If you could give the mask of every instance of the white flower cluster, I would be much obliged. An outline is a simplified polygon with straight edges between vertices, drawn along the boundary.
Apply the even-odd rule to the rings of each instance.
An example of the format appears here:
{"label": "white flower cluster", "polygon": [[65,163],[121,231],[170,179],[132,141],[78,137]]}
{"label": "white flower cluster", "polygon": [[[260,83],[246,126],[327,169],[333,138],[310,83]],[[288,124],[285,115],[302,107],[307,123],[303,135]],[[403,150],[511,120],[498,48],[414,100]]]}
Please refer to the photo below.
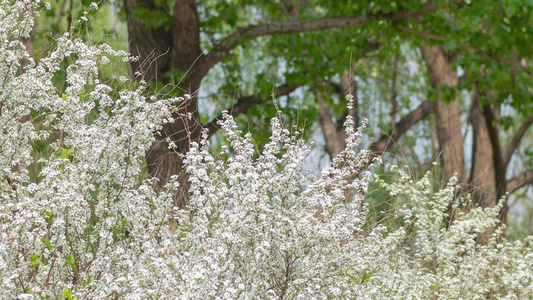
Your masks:
{"label": "white flower cluster", "polygon": [[[0,6],[0,275],[0,299],[6,299],[71,297],[101,299],[117,294],[146,296],[148,287],[155,287],[152,274],[160,258],[155,254],[168,223],[171,199],[167,194],[156,195],[150,181],[139,180],[144,156],[162,119],[170,118],[176,99],[149,101],[143,96],[143,85],[136,89],[119,91],[98,81],[98,65],[109,62],[109,56],[128,61],[127,53],[114,51],[107,45],[89,46],[81,41],[64,36],[56,41],[56,48],[46,57],[35,63],[29,56],[21,40],[30,32],[32,18],[25,14],[39,3],[30,1],[1,1]],[[53,77],[65,71],[67,86],[62,93],[53,84]],[[36,162],[34,156],[37,145],[46,145],[49,155],[43,156]],[[61,68],[68,58],[67,70]],[[155,255],[146,259],[142,255]]]}
{"label": "white flower cluster", "polygon": [[[272,119],[271,141],[258,154],[249,134],[243,136],[229,114],[221,124],[230,146],[213,155],[207,137],[192,146],[185,158],[186,170],[190,175],[190,204],[185,210],[170,207],[175,183],[168,184],[169,192],[155,193],[152,181],[140,179],[143,158],[162,122],[172,121],[172,110],[179,99],[157,100],[144,98],[144,86],[131,90],[121,90],[98,82],[98,65],[110,62],[110,57],[129,59],[126,53],[113,51],[109,46],[90,46],[66,36],[57,40],[57,48],[38,63],[31,60],[20,41],[31,31],[31,19],[25,15],[30,6],[37,6],[37,1],[0,1],[0,227],[0,299],[323,299],[351,298],[372,299],[475,299],[496,298],[519,299],[533,296],[533,263],[531,239],[511,244],[501,239],[502,226],[497,222],[499,207],[461,212],[448,228],[445,223],[447,208],[454,196],[455,182],[435,193],[427,176],[415,184],[398,170],[399,180],[393,184],[382,184],[390,194],[407,200],[397,216],[404,224],[398,227],[372,226],[367,218],[367,190],[372,168],[369,151],[355,151],[363,130],[353,131],[353,119],[346,120],[347,147],[320,176],[304,189],[302,183],[308,180],[300,173],[310,149],[281,125],[279,118]],[[51,81],[67,57],[70,64],[66,70],[67,89],[60,93]],[[35,145],[39,143],[49,145],[51,155],[41,157],[35,169]],[[488,245],[476,244],[476,236],[488,228],[496,228]]]}

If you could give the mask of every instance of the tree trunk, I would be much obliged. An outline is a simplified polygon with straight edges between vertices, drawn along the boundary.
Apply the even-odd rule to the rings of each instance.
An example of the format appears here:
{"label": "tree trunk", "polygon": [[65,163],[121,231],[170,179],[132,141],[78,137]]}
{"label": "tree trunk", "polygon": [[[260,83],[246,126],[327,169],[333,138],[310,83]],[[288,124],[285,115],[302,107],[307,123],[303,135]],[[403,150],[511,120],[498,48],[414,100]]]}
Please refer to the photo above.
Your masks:
{"label": "tree trunk", "polygon": [[[162,190],[173,175],[179,175],[180,188],[174,196],[174,204],[179,207],[183,207],[188,202],[188,177],[183,169],[183,163],[181,155],[188,151],[190,142],[201,138],[202,127],[199,118],[196,96],[205,72],[194,71],[193,65],[201,56],[199,30],[199,23],[196,4],[195,0],[177,0],[174,7],[174,12],[171,22],[171,31],[166,32],[163,26],[156,28],[148,28],[141,18],[135,18],[135,9],[142,8],[153,11],[163,11],[163,7],[156,6],[153,1],[145,0],[124,0],[127,17],[128,29],[130,40],[130,52],[140,58],[139,62],[132,65],[134,70],[140,71],[146,81],[167,84],[171,81],[165,74],[176,69],[185,74],[178,84],[182,94],[189,94],[190,98],[181,103],[178,112],[173,115],[175,122],[164,125],[161,134],[156,136],[156,140],[146,156],[148,168],[151,175],[159,180],[157,187]],[[173,141],[177,149],[170,149],[167,140]]]}
{"label": "tree trunk", "polygon": [[[458,182],[461,188],[456,191],[455,198],[460,197],[469,191],[464,186],[467,176],[464,155],[464,147],[463,138],[461,130],[462,125],[460,119],[460,96],[459,91],[455,89],[459,82],[457,74],[452,68],[451,64],[446,57],[444,52],[441,46],[432,46],[424,45],[420,47],[423,58],[427,66],[430,82],[436,93],[435,113],[437,138],[439,146],[439,159],[441,166],[441,187],[446,186],[452,176],[457,176]],[[449,204],[448,211],[449,215],[445,222],[449,225],[457,217],[456,212],[452,210],[452,203]],[[454,98],[447,104],[444,96],[445,88],[452,88],[454,92]]]}
{"label": "tree trunk", "polygon": [[479,105],[477,90],[474,90],[474,98],[472,111],[473,139],[473,146],[472,169],[470,178],[471,190],[474,203],[484,207],[493,207],[496,203],[495,178],[495,170],[493,162],[493,149],[491,144],[485,116],[483,110]]}
{"label": "tree trunk", "polygon": [[[496,205],[497,198],[495,188],[495,170],[493,162],[493,150],[490,139],[485,116],[483,110],[478,101],[479,97],[477,89],[475,89],[473,97],[472,120],[473,130],[473,146],[472,167],[470,179],[470,190],[472,197],[473,203],[478,206],[485,207],[492,207]],[[487,244],[492,234],[493,230],[491,228],[483,233],[478,235],[477,241],[481,244]]]}
{"label": "tree trunk", "polygon": [[337,130],[335,123],[331,114],[329,105],[324,101],[325,95],[324,91],[321,89],[323,88],[322,79],[317,75],[315,79],[315,89],[314,93],[318,106],[318,118],[320,126],[323,132],[326,145],[326,149],[331,159],[335,158],[338,154],[344,150],[345,146],[345,140],[341,138],[340,134]]}
{"label": "tree trunk", "polygon": [[149,0],[124,0],[124,7],[127,18],[127,22],[129,42],[129,50],[132,55],[140,57],[138,61],[131,64],[134,72],[138,71],[146,82],[165,82],[165,78],[164,74],[171,70],[170,56],[168,54],[172,47],[172,38],[169,32],[166,32],[164,26],[149,29],[141,17],[137,18],[136,13],[142,9],[153,11],[163,11],[163,7],[157,7],[153,1]]}
{"label": "tree trunk", "polygon": [[429,46],[425,45],[421,47],[422,55],[428,69],[429,77],[432,85],[436,90],[436,102],[435,109],[437,132],[437,137],[440,148],[440,161],[442,165],[442,184],[446,185],[449,180],[452,176],[457,175],[459,183],[464,183],[466,179],[466,170],[464,156],[464,144],[461,129],[462,125],[460,119],[460,96],[459,91],[455,90],[455,98],[450,103],[446,103],[443,93],[443,87],[455,88],[458,83],[457,73],[452,69],[451,64],[447,59],[444,52],[440,46]]}

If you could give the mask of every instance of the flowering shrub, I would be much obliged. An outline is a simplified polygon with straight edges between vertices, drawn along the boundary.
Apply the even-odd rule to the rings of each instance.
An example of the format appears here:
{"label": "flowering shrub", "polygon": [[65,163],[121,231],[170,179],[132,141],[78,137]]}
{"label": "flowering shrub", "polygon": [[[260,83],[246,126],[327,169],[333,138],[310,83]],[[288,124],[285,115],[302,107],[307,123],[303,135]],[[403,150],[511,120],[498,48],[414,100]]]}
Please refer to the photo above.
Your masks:
{"label": "flowering shrub", "polygon": [[[168,192],[156,193],[151,180],[140,177],[144,156],[162,122],[172,122],[171,113],[181,99],[146,99],[144,84],[128,91],[98,82],[98,66],[111,62],[109,57],[132,59],[125,53],[114,51],[105,45],[91,46],[65,35],[48,56],[36,62],[27,54],[21,41],[31,30],[30,8],[39,6],[37,1],[0,1],[0,189],[0,299],[117,299],[169,298],[174,299],[218,299],[263,298],[292,299],[361,298],[365,299],[416,298],[476,299],[498,297],[513,299],[533,296],[533,259],[530,239],[510,244],[500,238],[503,226],[496,221],[500,207],[461,212],[449,227],[445,226],[446,210],[454,195],[455,181],[439,192],[433,192],[428,175],[415,184],[398,169],[398,182],[382,185],[393,197],[408,199],[396,215],[403,225],[396,228],[369,224],[366,215],[367,188],[370,180],[372,162],[368,151],[355,152],[364,126],[354,132],[352,119],[346,120],[347,147],[319,177],[303,188],[308,179],[300,170],[310,150],[296,132],[290,133],[277,117],[271,120],[271,139],[260,154],[256,152],[249,134],[243,136],[229,114],[221,124],[230,145],[214,155],[206,138],[193,144],[185,159],[186,169],[190,176],[190,205],[185,209],[171,208],[172,192],[177,183],[169,183]],[[67,88],[61,94],[51,81],[67,57],[70,64],[66,71]],[[35,145],[47,142],[51,155],[38,159],[39,168],[33,168]],[[477,245],[475,236],[490,227],[496,229],[488,245]]]}

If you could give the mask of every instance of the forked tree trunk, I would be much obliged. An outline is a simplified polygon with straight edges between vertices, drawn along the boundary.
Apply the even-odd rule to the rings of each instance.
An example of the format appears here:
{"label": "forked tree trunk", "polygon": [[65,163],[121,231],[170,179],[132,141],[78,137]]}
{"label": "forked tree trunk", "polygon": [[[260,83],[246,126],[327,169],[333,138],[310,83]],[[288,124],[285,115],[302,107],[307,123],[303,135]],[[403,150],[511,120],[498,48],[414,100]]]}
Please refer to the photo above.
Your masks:
{"label": "forked tree trunk", "polygon": [[[455,98],[450,103],[446,103],[443,98],[442,87],[456,88],[458,82],[457,73],[453,70],[443,51],[440,46],[422,46],[421,51],[427,66],[431,83],[436,90],[437,100],[435,112],[437,124],[437,134],[441,153],[440,158],[442,165],[442,185],[445,185],[451,176],[457,175],[461,186],[456,196],[462,196],[467,193],[471,193],[474,205],[484,207],[494,207],[506,188],[505,183],[505,167],[503,163],[497,131],[492,123],[495,113],[493,108],[487,105],[479,107],[479,95],[477,89],[474,90],[471,120],[474,131],[471,174],[469,180],[466,175],[463,138],[461,131],[459,91],[455,90]],[[490,229],[478,236],[478,243],[487,244],[494,229]],[[499,219],[505,223],[505,206]],[[453,211],[448,221],[452,221],[456,217]]]}

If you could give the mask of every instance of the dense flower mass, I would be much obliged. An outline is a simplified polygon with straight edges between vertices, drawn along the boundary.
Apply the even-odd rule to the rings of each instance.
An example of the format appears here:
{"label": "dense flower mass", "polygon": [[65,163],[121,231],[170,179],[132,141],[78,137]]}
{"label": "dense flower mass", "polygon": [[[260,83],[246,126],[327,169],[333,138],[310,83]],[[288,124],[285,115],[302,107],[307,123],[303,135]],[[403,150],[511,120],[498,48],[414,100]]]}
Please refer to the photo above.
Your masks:
{"label": "dense flower mass", "polygon": [[[395,170],[397,181],[392,184],[380,183],[392,196],[404,201],[396,216],[399,226],[374,225],[367,216],[368,187],[374,162],[368,151],[357,151],[364,125],[356,132],[349,117],[346,124],[347,147],[318,178],[308,181],[301,171],[310,149],[303,140],[285,128],[279,118],[272,118],[270,142],[258,153],[249,134],[243,136],[229,114],[221,124],[230,146],[215,154],[206,138],[193,144],[184,161],[190,177],[190,205],[184,209],[171,208],[173,183],[168,184],[168,192],[156,193],[152,179],[142,179],[144,157],[163,122],[172,122],[172,112],[182,99],[147,98],[143,82],[133,89],[121,89],[98,82],[99,67],[110,62],[110,58],[131,59],[126,53],[115,51],[106,45],[92,46],[66,35],[56,41],[55,49],[43,59],[35,62],[26,52],[23,41],[32,28],[31,8],[39,8],[39,2],[31,0],[0,1],[0,202],[0,298],[5,299],[257,299],[392,299],[474,299],[497,298],[519,299],[533,296],[533,253],[530,238],[512,244],[500,238],[503,226],[496,220],[502,206],[461,212],[459,204],[453,205],[458,217],[446,227],[448,207],[454,200],[455,183],[453,179],[446,188],[436,192],[427,175],[416,183],[400,170]],[[59,72],[66,72],[67,87],[61,93],[51,80]],[[476,244],[476,236],[488,228],[494,228],[492,238],[487,245]],[[60,67],[68,57],[70,63],[64,71]]]}

